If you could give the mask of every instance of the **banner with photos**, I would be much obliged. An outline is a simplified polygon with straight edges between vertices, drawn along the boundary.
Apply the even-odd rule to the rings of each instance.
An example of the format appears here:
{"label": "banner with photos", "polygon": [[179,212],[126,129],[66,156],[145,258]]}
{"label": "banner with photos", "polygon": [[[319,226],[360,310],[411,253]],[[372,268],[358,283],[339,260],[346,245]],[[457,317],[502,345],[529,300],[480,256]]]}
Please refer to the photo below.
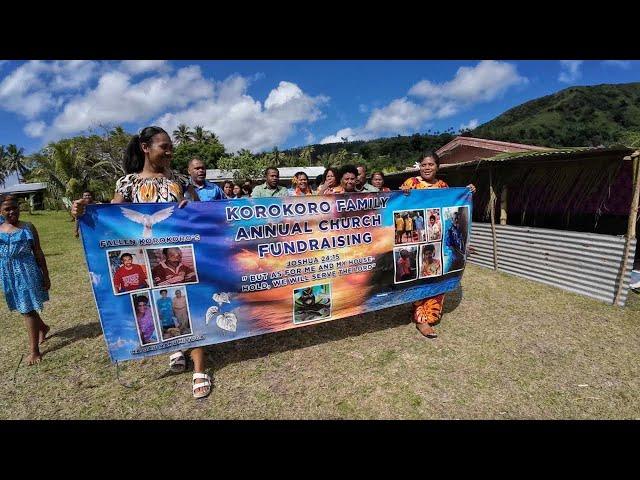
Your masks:
{"label": "banner with photos", "polygon": [[104,335],[112,361],[121,361],[238,339],[342,318],[406,303],[456,289],[463,273],[471,224],[471,193],[464,187],[400,192],[190,202],[182,210],[175,204],[113,204],[91,205],[79,220],[89,273]]}

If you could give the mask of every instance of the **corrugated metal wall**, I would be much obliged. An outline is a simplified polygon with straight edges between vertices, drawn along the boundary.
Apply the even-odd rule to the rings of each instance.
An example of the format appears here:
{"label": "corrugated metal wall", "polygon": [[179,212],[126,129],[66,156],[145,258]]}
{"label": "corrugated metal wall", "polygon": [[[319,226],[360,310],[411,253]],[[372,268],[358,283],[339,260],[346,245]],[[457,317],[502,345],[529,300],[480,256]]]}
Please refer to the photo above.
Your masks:
{"label": "corrugated metal wall", "polygon": [[[625,237],[588,233],[537,228],[496,225],[498,270],[532,280],[584,295],[613,304],[621,267],[625,241]],[[474,222],[472,226],[472,234],[469,243],[476,253],[468,255],[468,262],[494,269],[491,224]],[[634,239],[628,261],[628,266],[623,278],[624,286],[619,305],[624,306],[628,294],[630,278],[636,244]]]}

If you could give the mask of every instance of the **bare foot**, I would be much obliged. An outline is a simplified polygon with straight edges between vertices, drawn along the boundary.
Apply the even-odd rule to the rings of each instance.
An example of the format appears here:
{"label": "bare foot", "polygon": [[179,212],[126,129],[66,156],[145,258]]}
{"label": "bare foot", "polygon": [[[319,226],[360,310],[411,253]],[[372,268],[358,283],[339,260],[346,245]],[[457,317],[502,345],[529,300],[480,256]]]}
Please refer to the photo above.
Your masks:
{"label": "bare foot", "polygon": [[40,344],[44,343],[47,338],[46,336],[50,330],[50,327],[47,325],[45,325],[45,328],[40,330],[39,333],[39,344]]}
{"label": "bare foot", "polygon": [[424,336],[428,338],[435,338],[438,336],[436,331],[429,324],[425,323],[417,323],[416,327],[420,333]]}
{"label": "bare foot", "polygon": [[40,363],[40,362],[42,358],[42,354],[39,352],[32,352],[27,358],[27,362],[29,366]]}

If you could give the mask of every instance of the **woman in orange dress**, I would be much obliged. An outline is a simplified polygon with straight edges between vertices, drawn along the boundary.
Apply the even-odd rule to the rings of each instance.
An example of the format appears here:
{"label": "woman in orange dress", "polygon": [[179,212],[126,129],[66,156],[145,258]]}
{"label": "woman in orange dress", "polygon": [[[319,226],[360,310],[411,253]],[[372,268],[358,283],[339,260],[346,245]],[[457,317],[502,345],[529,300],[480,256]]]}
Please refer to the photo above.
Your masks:
{"label": "woman in orange dress", "polygon": [[[439,322],[441,318],[444,298],[444,293],[433,297],[427,298],[414,302],[412,319],[420,333],[426,337],[431,338],[436,338],[437,334],[433,326]],[[411,189],[448,188],[447,182],[440,180],[436,177],[440,162],[439,158],[435,152],[426,152],[422,157],[420,164],[420,175],[407,179],[400,187],[407,195]],[[467,186],[474,194],[476,191],[476,187],[471,184]]]}
{"label": "woman in orange dress", "polygon": [[349,193],[355,192],[355,182],[358,175],[357,168],[353,165],[346,165],[341,167],[336,176],[338,182],[337,186],[325,189],[323,194],[325,195]]}

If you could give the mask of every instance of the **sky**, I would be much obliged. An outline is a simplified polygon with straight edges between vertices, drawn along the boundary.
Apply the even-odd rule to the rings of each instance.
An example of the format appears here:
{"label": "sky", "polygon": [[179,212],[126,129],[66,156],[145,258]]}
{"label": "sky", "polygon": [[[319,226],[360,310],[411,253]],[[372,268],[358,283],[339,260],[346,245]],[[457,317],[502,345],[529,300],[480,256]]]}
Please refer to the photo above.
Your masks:
{"label": "sky", "polygon": [[149,125],[158,125],[171,133],[182,122],[192,127],[200,125],[216,134],[230,153],[245,147],[255,153],[277,147],[281,150],[310,144],[371,139],[439,130],[473,128],[524,102],[573,86],[640,81],[640,61],[519,60],[458,60],[294,61],[185,61],[144,60],[126,61],[0,61],[0,145],[15,144],[29,154],[36,152],[49,142],[109,126],[121,125],[132,134]]}

